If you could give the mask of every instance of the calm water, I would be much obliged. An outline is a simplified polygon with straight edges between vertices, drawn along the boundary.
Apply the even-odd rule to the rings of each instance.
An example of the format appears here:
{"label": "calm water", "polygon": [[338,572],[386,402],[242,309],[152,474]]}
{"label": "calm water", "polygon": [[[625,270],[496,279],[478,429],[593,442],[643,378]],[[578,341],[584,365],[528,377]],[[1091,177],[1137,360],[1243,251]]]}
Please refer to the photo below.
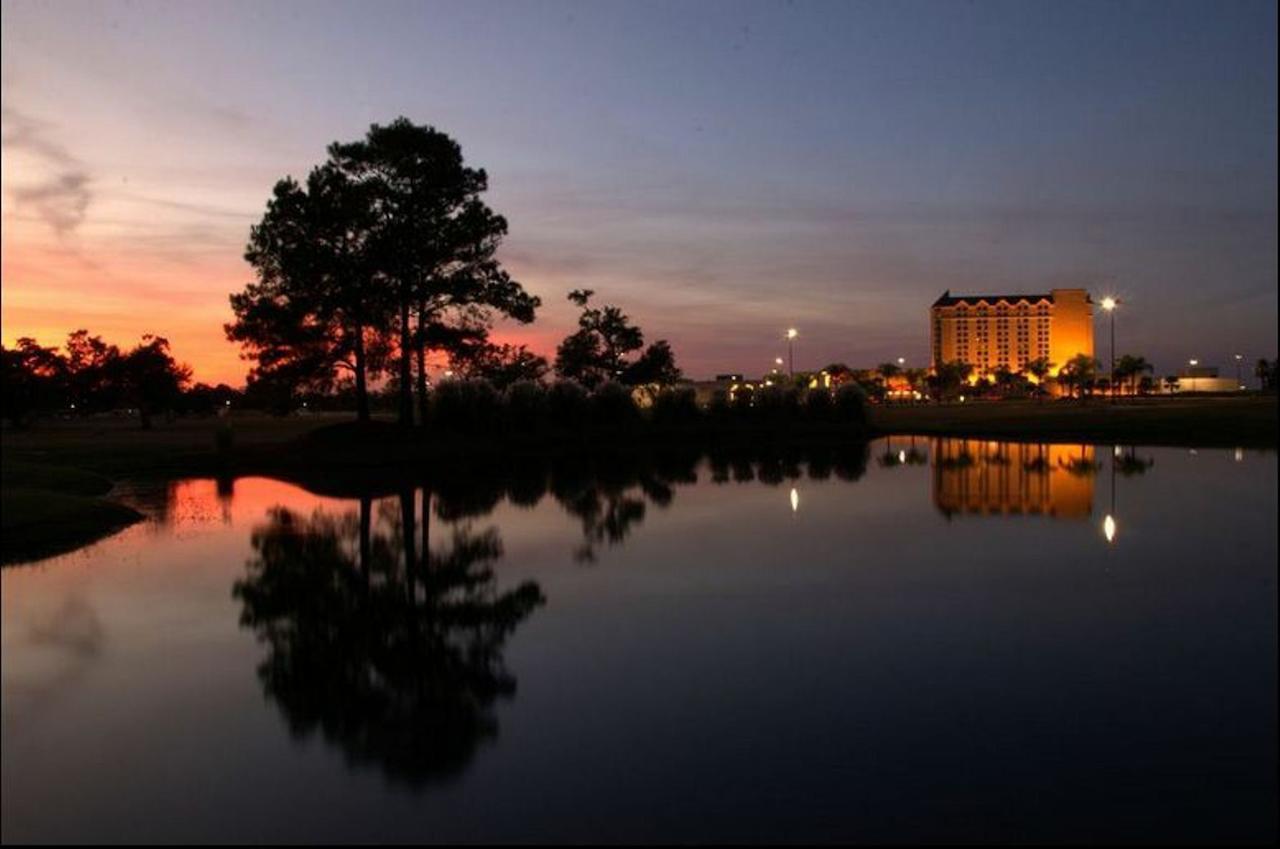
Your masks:
{"label": "calm water", "polygon": [[859,839],[1275,839],[1277,810],[1277,465],[1274,453],[896,440],[830,454],[513,467],[503,479],[443,478],[424,488],[301,487],[267,479],[191,480],[130,494],[153,518],[91,548],[3,573],[3,840]]}

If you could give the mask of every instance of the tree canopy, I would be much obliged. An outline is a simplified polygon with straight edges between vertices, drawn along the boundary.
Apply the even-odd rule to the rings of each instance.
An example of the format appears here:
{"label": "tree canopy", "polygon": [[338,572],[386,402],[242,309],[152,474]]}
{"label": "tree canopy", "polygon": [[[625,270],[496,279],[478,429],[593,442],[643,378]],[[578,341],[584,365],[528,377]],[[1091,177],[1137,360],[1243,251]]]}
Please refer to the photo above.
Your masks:
{"label": "tree canopy", "polygon": [[278,182],[262,221],[252,228],[246,256],[258,278],[230,300],[237,319],[225,331],[256,364],[251,377],[261,381],[276,377],[301,389],[330,387],[342,369],[353,373],[359,418],[368,419],[368,381],[394,363],[400,420],[413,422],[414,358],[421,406],[425,406],[427,350],[435,345],[449,350],[469,337],[486,332],[497,315],[530,322],[540,302],[507,274],[494,255],[507,230],[507,223],[478,198],[487,188],[487,173],[464,165],[460,145],[437,129],[399,118],[388,125],[373,125],[361,141],[330,144],[328,160],[310,173],[305,187],[288,177]]}
{"label": "tree canopy", "polygon": [[[666,385],[678,381],[681,376],[672,350],[667,340],[659,340],[644,348],[644,334],[617,306],[592,307],[589,302],[595,291],[585,289],[571,291],[567,298],[581,309],[577,330],[564,339],[556,351],[555,371],[561,378],[575,380],[590,389],[609,380],[632,386],[649,384]],[[628,358],[638,351],[643,351],[634,359]]]}

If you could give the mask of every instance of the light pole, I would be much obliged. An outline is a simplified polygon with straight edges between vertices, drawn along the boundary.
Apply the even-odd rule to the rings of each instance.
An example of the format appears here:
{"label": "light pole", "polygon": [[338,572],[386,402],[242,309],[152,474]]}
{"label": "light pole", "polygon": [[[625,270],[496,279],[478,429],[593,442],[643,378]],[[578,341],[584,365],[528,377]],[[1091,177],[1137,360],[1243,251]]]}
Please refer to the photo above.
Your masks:
{"label": "light pole", "polygon": [[793,341],[798,335],[796,328],[789,328],[786,333],[786,337],[788,342],[789,377],[794,377],[794,366]]}
{"label": "light pole", "polygon": [[1105,296],[1101,302],[1101,307],[1110,315],[1110,385],[1112,400],[1114,404],[1116,394],[1115,389],[1116,378],[1115,369],[1115,311],[1120,301],[1112,296]]}
{"label": "light pole", "polygon": [[1243,354],[1237,353],[1233,355],[1236,362],[1237,378],[1237,383],[1238,391],[1245,388],[1242,378],[1242,366]]}

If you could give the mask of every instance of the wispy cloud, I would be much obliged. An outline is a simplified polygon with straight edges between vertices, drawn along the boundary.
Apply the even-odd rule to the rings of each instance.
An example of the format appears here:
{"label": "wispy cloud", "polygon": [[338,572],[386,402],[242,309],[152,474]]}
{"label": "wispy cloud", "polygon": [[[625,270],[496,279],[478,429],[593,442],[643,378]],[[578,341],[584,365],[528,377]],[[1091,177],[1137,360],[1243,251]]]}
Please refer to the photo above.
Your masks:
{"label": "wispy cloud", "polygon": [[51,125],[6,106],[2,110],[4,131],[0,144],[6,155],[25,153],[39,163],[35,170],[39,175],[35,180],[12,188],[12,195],[19,208],[31,207],[60,238],[72,233],[83,221],[93,197],[91,176],[83,163],[50,135]]}

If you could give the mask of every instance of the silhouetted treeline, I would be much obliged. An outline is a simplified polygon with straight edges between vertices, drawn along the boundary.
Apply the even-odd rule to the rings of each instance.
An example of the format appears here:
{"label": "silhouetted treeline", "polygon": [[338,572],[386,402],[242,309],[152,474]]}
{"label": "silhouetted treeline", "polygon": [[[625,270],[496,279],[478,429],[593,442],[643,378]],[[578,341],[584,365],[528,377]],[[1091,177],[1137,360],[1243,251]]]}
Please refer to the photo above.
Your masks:
{"label": "silhouetted treeline", "polygon": [[[650,434],[675,435],[721,434],[736,431],[790,433],[826,432],[858,437],[867,427],[867,398],[860,388],[851,384],[832,390],[771,386],[714,394],[704,406],[699,404],[693,387],[681,384],[652,393],[608,380],[589,392],[575,381],[560,380],[549,384],[521,381],[500,392],[485,380],[452,380],[441,382],[430,395],[426,414],[429,433],[465,440],[494,439],[517,443],[554,437],[605,437],[613,439]],[[385,435],[376,430],[362,437],[340,426],[330,432],[334,446],[367,447],[369,439],[381,440]]]}
{"label": "silhouetted treeline", "polygon": [[3,374],[3,415],[13,426],[24,426],[36,414],[88,415],[122,409],[135,410],[143,427],[149,427],[154,415],[173,412],[210,412],[236,394],[228,387],[189,386],[191,369],[172,358],[166,338],[146,334],[134,348],[124,351],[83,329],[70,334],[62,349],[42,346],[34,338],[22,337],[12,349],[0,346]]}

